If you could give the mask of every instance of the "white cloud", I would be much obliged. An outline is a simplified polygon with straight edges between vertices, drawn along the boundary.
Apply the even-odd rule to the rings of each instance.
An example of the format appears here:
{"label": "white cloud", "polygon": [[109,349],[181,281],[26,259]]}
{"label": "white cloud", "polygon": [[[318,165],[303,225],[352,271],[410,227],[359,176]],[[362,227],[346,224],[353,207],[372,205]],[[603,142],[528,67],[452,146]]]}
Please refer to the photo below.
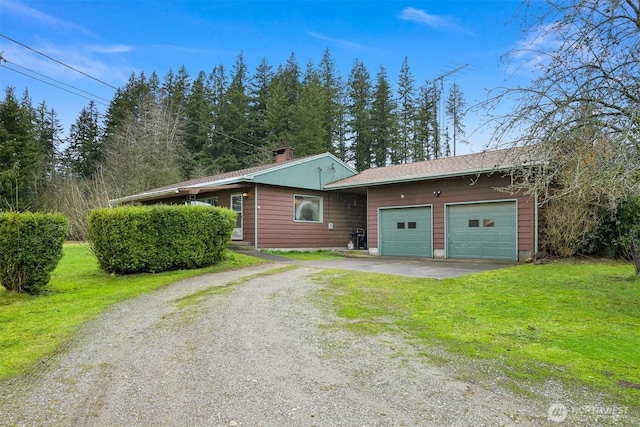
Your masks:
{"label": "white cloud", "polygon": [[116,45],[85,45],[85,49],[91,52],[105,54],[110,54],[127,53],[132,51],[133,49],[131,46],[118,44]]}
{"label": "white cloud", "polygon": [[57,30],[62,29],[67,29],[79,32],[89,36],[91,32],[85,28],[72,22],[61,20],[57,18],[41,12],[18,1],[12,0],[1,0],[2,14],[6,16],[14,16],[19,18],[25,22],[25,24],[31,21],[39,22],[49,27]]}
{"label": "white cloud", "polygon": [[439,30],[450,30],[470,34],[472,33],[457,22],[456,18],[448,16],[429,14],[422,10],[408,7],[401,11],[399,18],[406,21],[423,24]]}
{"label": "white cloud", "polygon": [[366,46],[348,41],[332,38],[318,33],[312,32],[308,32],[309,35],[317,39],[329,42],[335,44],[351,48],[361,49],[366,48]]}

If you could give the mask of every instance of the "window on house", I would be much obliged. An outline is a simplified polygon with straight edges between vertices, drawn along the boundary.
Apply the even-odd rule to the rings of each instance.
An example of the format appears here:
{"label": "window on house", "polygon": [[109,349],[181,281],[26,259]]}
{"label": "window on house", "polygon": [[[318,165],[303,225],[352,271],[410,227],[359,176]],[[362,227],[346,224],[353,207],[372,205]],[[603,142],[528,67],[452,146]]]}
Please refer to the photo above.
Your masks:
{"label": "window on house", "polygon": [[304,222],[323,222],[323,217],[322,213],[323,209],[323,197],[314,196],[294,195],[294,220]]}
{"label": "window on house", "polygon": [[403,222],[398,222],[397,225],[397,229],[405,229],[405,223]]}
{"label": "window on house", "polygon": [[484,219],[483,222],[483,227],[494,227],[495,225],[495,221],[492,219]]}
{"label": "window on house", "polygon": [[470,228],[474,228],[479,227],[479,220],[477,219],[470,219],[468,223]]}
{"label": "window on house", "polygon": [[416,222],[408,222],[408,228],[411,229],[416,229],[417,227],[417,226]]}
{"label": "window on house", "polygon": [[204,203],[209,204],[209,205],[218,207],[219,205],[219,200],[217,196],[213,196],[215,197],[209,197],[200,199],[197,201]]}

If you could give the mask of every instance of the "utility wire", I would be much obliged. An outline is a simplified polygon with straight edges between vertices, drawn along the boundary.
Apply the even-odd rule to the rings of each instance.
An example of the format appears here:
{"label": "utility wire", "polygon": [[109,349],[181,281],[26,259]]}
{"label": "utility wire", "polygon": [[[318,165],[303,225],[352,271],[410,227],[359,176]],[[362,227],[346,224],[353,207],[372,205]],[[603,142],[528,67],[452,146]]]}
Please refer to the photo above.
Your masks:
{"label": "utility wire", "polygon": [[[0,33],[0,36],[42,56],[74,71],[115,90],[119,90],[120,89],[88,74],[60,61],[54,58],[20,42],[5,35]],[[65,91],[87,99],[93,99],[56,85],[3,65],[2,62],[12,63],[3,58],[0,53],[0,67],[8,69],[17,73]],[[215,129],[210,129],[215,133],[222,136],[250,147],[254,149],[259,149],[255,145],[223,133]],[[64,85],[71,87],[75,90],[86,93],[92,96],[96,96],[85,91],[66,84],[31,70],[27,70]],[[109,105],[96,100],[96,103],[108,106]],[[25,68],[13,63],[12,64],[24,69]],[[192,122],[194,124],[201,126],[203,125]],[[105,99],[100,97],[96,98]]]}
{"label": "utility wire", "polygon": [[118,90],[118,88],[103,81],[86,73],[71,66],[37,50],[5,35],[0,33],[0,37],[2,37],[36,53],[42,56],[63,66],[70,69],[91,79],[109,87],[115,90]]}
{"label": "utility wire", "polygon": [[[110,100],[86,91],[50,77],[38,72],[22,66],[6,59],[7,58],[2,58],[2,62],[8,63],[12,65],[28,72],[39,76],[52,81],[56,83],[67,87],[76,91],[81,92],[92,97],[102,100],[108,103]],[[8,67],[4,67],[11,70],[17,72],[17,71]],[[42,81],[41,79],[37,81]],[[21,74],[25,75],[24,73]]]}
{"label": "utility wire", "polygon": [[0,68],[3,68],[33,79],[62,90],[75,95],[82,97],[86,99],[95,101],[97,103],[108,107],[110,105],[101,101],[97,101],[92,98],[70,90],[61,86],[56,85],[28,74],[12,68],[5,65],[0,64]]}

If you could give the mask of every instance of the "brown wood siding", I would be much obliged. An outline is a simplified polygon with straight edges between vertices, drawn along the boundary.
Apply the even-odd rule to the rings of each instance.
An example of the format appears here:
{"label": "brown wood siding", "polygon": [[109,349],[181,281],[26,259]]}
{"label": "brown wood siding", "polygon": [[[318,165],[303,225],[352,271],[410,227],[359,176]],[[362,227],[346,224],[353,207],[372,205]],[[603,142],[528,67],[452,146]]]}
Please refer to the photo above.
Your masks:
{"label": "brown wood siding", "polygon": [[[433,223],[433,238],[434,250],[444,250],[445,246],[444,225],[444,205],[450,203],[476,202],[502,200],[518,200],[518,251],[533,251],[533,235],[534,222],[532,205],[534,200],[530,197],[499,192],[493,189],[509,184],[510,177],[503,178],[499,175],[481,176],[476,182],[476,176],[456,178],[372,187],[368,189],[368,205],[367,218],[369,242],[369,247],[378,248],[378,208],[423,205],[432,205]],[[435,191],[440,191],[439,198],[434,195]]]}
{"label": "brown wood siding", "polygon": [[[301,248],[346,247],[351,237],[351,233],[354,228],[365,228],[366,208],[366,197],[362,195],[352,194],[344,192],[326,192],[306,190],[299,190],[269,186],[260,186],[258,190],[258,227],[259,231],[258,248]],[[323,196],[323,221],[320,223],[294,222],[294,197],[296,195]],[[333,229],[329,229],[329,223],[333,223]]]}

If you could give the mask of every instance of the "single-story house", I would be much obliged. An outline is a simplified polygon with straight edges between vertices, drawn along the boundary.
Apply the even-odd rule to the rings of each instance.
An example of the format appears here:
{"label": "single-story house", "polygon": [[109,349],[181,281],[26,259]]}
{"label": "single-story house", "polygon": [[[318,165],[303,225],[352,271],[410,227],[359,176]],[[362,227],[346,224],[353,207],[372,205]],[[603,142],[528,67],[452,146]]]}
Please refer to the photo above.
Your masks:
{"label": "single-story house", "polygon": [[515,161],[507,149],[370,169],[359,173],[330,153],[295,159],[291,148],[274,151],[273,163],[180,183],[114,200],[115,204],[140,203],[200,203],[231,208],[238,213],[237,225],[231,239],[257,249],[366,248],[371,255],[452,258],[524,260],[537,254],[538,208],[535,197],[496,190],[511,183]]}

